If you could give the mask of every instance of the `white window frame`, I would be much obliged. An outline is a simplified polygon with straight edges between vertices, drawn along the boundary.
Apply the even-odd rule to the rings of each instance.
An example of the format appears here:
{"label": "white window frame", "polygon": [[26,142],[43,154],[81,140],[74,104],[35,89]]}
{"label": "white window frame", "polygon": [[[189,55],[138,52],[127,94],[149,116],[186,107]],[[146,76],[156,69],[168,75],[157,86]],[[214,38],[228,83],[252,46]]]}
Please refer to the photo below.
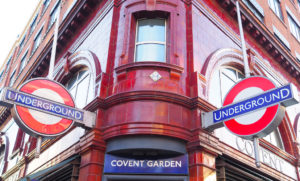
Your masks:
{"label": "white window frame", "polygon": [[298,21],[294,19],[293,15],[292,15],[289,13],[287,13],[288,15],[289,26],[291,34],[300,42],[300,25],[296,22]]}
{"label": "white window frame", "polygon": [[[34,38],[33,49],[32,50],[32,54],[35,52],[41,43],[42,41],[42,34],[43,26],[42,26]],[[39,39],[38,43],[37,44],[37,39]]]}
{"label": "white window frame", "polygon": [[42,13],[43,15],[51,2],[51,0],[44,0],[43,5],[43,9]]}
{"label": "white window frame", "polygon": [[20,54],[25,45],[25,36],[24,36],[21,41],[19,45],[19,52]]}
{"label": "white window frame", "polygon": [[21,59],[19,69],[19,74],[22,72],[25,67],[27,63],[28,50],[27,50]]}
{"label": "white window frame", "polygon": [[14,83],[16,79],[16,67],[12,72],[10,76],[10,78],[9,87],[13,86]]}
{"label": "white window frame", "polygon": [[[50,13],[49,19],[50,17],[47,29],[48,31],[56,21],[59,11],[58,9],[59,7],[60,1],[58,1],[53,7]],[[53,19],[53,15],[55,15],[55,16]]]}
{"label": "white window frame", "polygon": [[37,25],[37,20],[38,14],[34,17],[33,21],[30,26],[30,34],[32,34],[34,30]]}
{"label": "white window frame", "polygon": [[5,161],[6,147],[8,145],[4,144],[1,146],[0,145],[0,150],[3,149],[3,152],[0,152],[0,153],[4,153],[2,154],[0,154],[0,176],[3,172],[4,166],[5,162],[4,164]]}
{"label": "white window frame", "polygon": [[[136,59],[137,47],[138,45],[149,44],[155,44],[164,45],[165,49],[164,52],[165,50],[165,56],[163,61],[156,61],[159,62],[166,62],[167,52],[166,41],[167,43],[167,20],[164,18],[141,18],[136,21],[136,29],[135,44],[134,61],[135,62],[145,62],[143,61],[137,61]],[[139,21],[144,20],[146,19],[160,19],[164,20],[165,24],[164,26],[165,28],[165,40],[164,42],[158,41],[151,41],[137,42],[138,38],[138,31],[139,25]]]}
{"label": "white window frame", "polygon": [[0,73],[0,81],[2,81],[4,73],[3,69]]}
{"label": "white window frame", "polygon": [[[92,78],[91,72],[87,69],[89,68],[84,68],[82,69],[81,69],[74,74],[76,76],[75,83],[69,87],[69,81],[66,85],[66,87],[70,93],[72,89],[75,89],[75,91],[74,95],[71,93],[74,99],[74,100],[76,104],[77,98],[78,86],[84,79],[88,77],[88,86],[86,90],[88,91],[88,93],[85,99],[85,103],[84,104],[85,106],[88,102],[90,97],[89,96],[89,92],[94,90],[91,84]],[[78,80],[79,73],[84,71],[84,73]],[[71,80],[73,77],[70,79]]]}
{"label": "white window frame", "polygon": [[273,30],[275,35],[286,48],[290,50],[290,46],[289,42],[281,33],[273,24]]}
{"label": "white window frame", "polygon": [[5,72],[7,73],[9,69],[12,59],[12,57],[10,57],[7,62],[6,65],[6,71]]}
{"label": "white window frame", "polygon": [[[263,137],[264,140],[279,148],[283,150],[285,150],[285,149],[282,138],[280,132],[278,128],[277,128],[269,134],[267,136]],[[275,140],[273,140],[273,137],[275,137]]]}
{"label": "white window frame", "polygon": [[[228,77],[231,80],[236,83],[241,79],[238,79],[238,75],[239,73],[244,76],[244,73],[238,69],[234,67],[228,66],[223,66],[219,69],[219,73],[218,77],[219,75],[220,85],[220,89],[222,86],[221,75],[222,74],[224,74],[224,76]],[[235,76],[236,80],[233,80],[232,78],[225,74],[224,70],[225,69],[231,69],[235,71]],[[224,92],[222,92],[221,88],[220,91],[221,98],[222,100],[221,104],[224,100],[223,99],[227,93],[227,91],[224,96]]]}
{"label": "white window frame", "polygon": [[280,0],[268,0],[269,5],[273,12],[282,20],[283,20],[283,16],[282,11],[281,4]]}
{"label": "white window frame", "polygon": [[300,63],[300,54],[296,52],[295,55],[296,53],[296,58]]}
{"label": "white window frame", "polygon": [[263,22],[264,20],[264,11],[263,9],[256,0],[243,0],[243,1],[253,13],[259,20]]}

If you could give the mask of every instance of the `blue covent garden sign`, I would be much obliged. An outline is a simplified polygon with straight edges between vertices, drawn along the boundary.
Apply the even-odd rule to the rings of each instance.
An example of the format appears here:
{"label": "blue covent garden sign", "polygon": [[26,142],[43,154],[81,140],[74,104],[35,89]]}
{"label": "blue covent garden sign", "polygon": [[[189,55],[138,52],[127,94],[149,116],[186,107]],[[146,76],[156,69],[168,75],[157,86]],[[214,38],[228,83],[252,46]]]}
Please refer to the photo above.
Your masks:
{"label": "blue covent garden sign", "polygon": [[187,154],[181,155],[176,157],[161,159],[146,159],[130,158],[115,156],[110,154],[106,154],[105,157],[104,169],[104,173],[135,174],[168,174],[187,175],[188,173],[188,158]]}

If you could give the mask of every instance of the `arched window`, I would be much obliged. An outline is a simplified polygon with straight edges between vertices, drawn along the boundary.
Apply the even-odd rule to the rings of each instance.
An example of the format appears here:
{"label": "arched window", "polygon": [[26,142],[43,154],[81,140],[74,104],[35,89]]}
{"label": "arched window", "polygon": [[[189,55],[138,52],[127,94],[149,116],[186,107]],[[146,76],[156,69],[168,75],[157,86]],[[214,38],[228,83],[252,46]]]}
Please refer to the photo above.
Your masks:
{"label": "arched window", "polygon": [[5,159],[5,144],[2,144],[0,147],[0,175],[3,171],[5,162],[4,157]]}
{"label": "arched window", "polygon": [[243,73],[239,70],[235,68],[227,66],[223,66],[217,71],[215,71],[211,79],[211,86],[209,94],[209,99],[211,103],[217,107],[221,107],[222,105],[222,103],[227,93],[233,85],[234,85],[239,81],[244,78],[244,77]]}
{"label": "arched window", "polygon": [[9,139],[7,135],[3,132],[1,132],[0,143],[0,176],[5,172],[6,172],[8,164],[9,146]]}
{"label": "arched window", "polygon": [[73,97],[75,101],[76,107],[81,108],[83,108],[88,102],[92,100],[94,93],[93,95],[93,90],[92,86],[93,84],[91,80],[91,76],[87,68],[82,68],[84,69],[81,69],[73,75],[69,81],[67,82],[66,87],[69,91]]}
{"label": "arched window", "polygon": [[280,133],[278,129],[276,129],[268,135],[263,138],[265,140],[277,147],[283,149],[284,149],[283,143],[281,137]]}

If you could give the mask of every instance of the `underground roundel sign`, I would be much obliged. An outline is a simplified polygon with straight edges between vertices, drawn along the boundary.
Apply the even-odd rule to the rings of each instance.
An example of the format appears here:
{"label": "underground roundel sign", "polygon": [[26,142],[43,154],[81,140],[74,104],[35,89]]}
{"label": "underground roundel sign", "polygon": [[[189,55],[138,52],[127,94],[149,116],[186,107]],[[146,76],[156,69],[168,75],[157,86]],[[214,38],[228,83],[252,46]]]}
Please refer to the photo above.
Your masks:
{"label": "underground roundel sign", "polygon": [[[75,107],[73,99],[69,92],[60,84],[51,80],[43,78],[38,78],[36,79],[32,79],[28,81],[21,85],[19,89],[20,93],[11,92],[7,92],[8,98],[13,99],[27,105],[38,108],[39,109],[34,109],[33,109],[15,104],[13,110],[15,119],[19,126],[29,134],[37,136],[54,137],[62,134],[68,131],[72,126],[74,121],[71,119],[67,119],[54,114],[72,114],[75,118],[77,113],[80,116],[76,111],[72,110],[67,107]],[[27,95],[20,94],[22,93],[20,92],[27,93]],[[42,112],[38,110],[40,109],[46,112]],[[48,111],[50,113],[45,113]]]}
{"label": "underground roundel sign", "polygon": [[[224,126],[230,131],[238,136],[243,137],[247,139],[251,139],[254,137],[261,137],[265,136],[273,131],[280,123],[283,118],[284,114],[284,110],[277,101],[288,96],[288,89],[280,89],[273,91],[268,91],[276,87],[272,81],[264,77],[251,77],[242,80],[235,85],[233,87],[228,93],[223,102],[223,107],[227,107],[223,111],[217,112],[213,115],[215,119],[220,119],[228,115],[232,115],[236,114],[237,116],[224,122]],[[238,115],[249,111],[249,113],[238,116]],[[235,102],[239,102],[239,104],[234,104]],[[227,105],[234,105],[230,106]],[[272,106],[265,106],[270,105]]]}

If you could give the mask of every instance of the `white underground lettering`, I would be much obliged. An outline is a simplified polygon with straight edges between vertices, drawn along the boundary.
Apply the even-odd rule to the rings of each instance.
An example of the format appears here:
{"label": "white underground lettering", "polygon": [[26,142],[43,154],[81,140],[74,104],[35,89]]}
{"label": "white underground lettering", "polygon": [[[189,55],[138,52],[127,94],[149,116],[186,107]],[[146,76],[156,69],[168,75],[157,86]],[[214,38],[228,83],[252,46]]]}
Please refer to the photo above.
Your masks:
{"label": "white underground lettering", "polygon": [[37,105],[38,101],[36,99],[32,101],[32,104],[35,108]]}
{"label": "white underground lettering", "polygon": [[8,92],[7,97],[9,100],[17,102],[30,107],[36,108],[42,110],[49,111],[53,113],[61,115],[72,118],[73,119],[82,120],[83,118],[83,113],[79,111],[66,107],[46,101],[41,100],[33,97],[31,97],[21,94],[9,91]]}
{"label": "white underground lettering", "polygon": [[48,103],[44,103],[43,106],[44,109],[49,109],[49,105],[50,106]]}
{"label": "white underground lettering", "polygon": [[43,108],[43,106],[41,105],[43,105],[42,101],[38,100],[37,103],[38,101],[37,106],[38,107]]}
{"label": "white underground lettering", "polygon": [[270,93],[272,94],[267,94],[257,99],[247,101],[240,104],[233,105],[233,107],[227,108],[222,109],[213,113],[213,117],[215,121],[223,120],[227,118],[229,118],[235,115],[237,115],[244,112],[244,113],[248,111],[257,109],[269,103],[276,103],[276,101],[281,100],[286,98],[291,94],[289,89],[285,88],[283,88],[276,92]]}

